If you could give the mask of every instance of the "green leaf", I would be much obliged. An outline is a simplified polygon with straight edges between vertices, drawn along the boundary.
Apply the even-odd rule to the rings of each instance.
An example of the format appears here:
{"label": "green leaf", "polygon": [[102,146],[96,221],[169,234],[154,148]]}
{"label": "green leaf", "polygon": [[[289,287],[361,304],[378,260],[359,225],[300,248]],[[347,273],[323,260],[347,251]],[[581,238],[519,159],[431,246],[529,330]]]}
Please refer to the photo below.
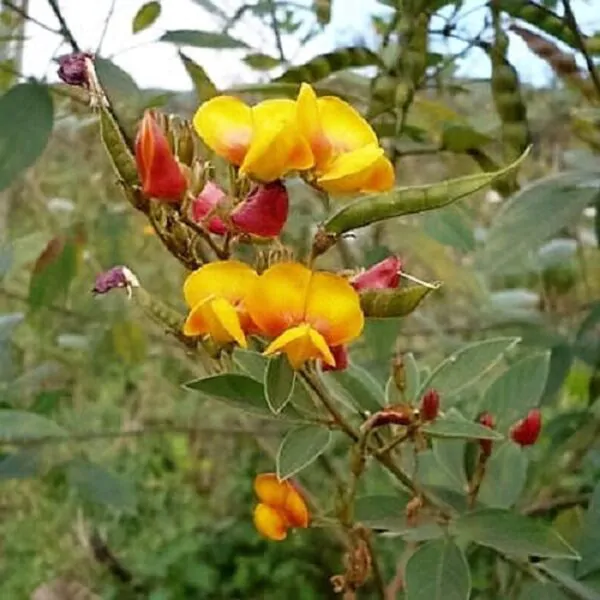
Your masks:
{"label": "green leaf", "polygon": [[457,410],[452,408],[448,411],[444,417],[439,417],[434,421],[421,427],[421,431],[433,437],[448,438],[483,439],[502,440],[503,436],[498,432],[472,421],[465,419]]}
{"label": "green leaf", "polygon": [[559,343],[551,348],[548,377],[546,383],[540,402],[542,405],[551,403],[560,391],[564,382],[569,374],[574,358],[572,348],[569,343]]}
{"label": "green leaf", "polygon": [[578,578],[582,578],[599,569],[600,569],[600,482],[596,486],[586,514],[582,537],[577,544],[577,548],[581,555],[581,561],[576,566],[576,573]]}
{"label": "green leaf", "polygon": [[525,486],[527,478],[528,459],[526,453],[517,445],[508,441],[496,447],[486,465],[486,470],[478,497],[478,502],[493,508],[507,509],[513,506],[519,498]]}
{"label": "green leaf", "polygon": [[472,228],[465,218],[460,210],[455,206],[451,206],[424,215],[424,229],[426,233],[434,239],[443,244],[451,247],[462,253],[468,253],[475,249],[475,240]]}
{"label": "green leaf", "polygon": [[406,600],[468,600],[471,592],[471,577],[468,563],[461,549],[449,538],[445,538],[428,542],[419,548],[409,559],[406,565],[405,576]]}
{"label": "green leaf", "polygon": [[235,49],[248,48],[247,44],[224,33],[195,30],[171,30],[163,34],[159,41],[168,42],[183,46],[188,46],[200,48],[229,49]]}
{"label": "green leaf", "polygon": [[0,191],[9,186],[20,173],[32,165],[39,157],[46,147],[52,131],[54,120],[52,99],[49,93],[47,86],[30,82],[16,85],[0,97]]}
{"label": "green leaf", "polygon": [[577,357],[592,367],[596,366],[600,361],[600,339],[598,335],[598,330],[600,327],[600,302],[595,302],[592,306],[589,312],[582,322],[575,337],[574,348],[574,352]]}
{"label": "green leaf", "polygon": [[542,563],[538,565],[538,569],[548,576],[554,581],[559,584],[561,588],[570,593],[570,598],[576,598],[582,600],[600,600],[600,594],[589,587],[582,582],[578,581],[570,575],[548,564]]}
{"label": "green leaf", "polygon": [[246,55],[243,59],[244,63],[256,70],[263,71],[267,71],[273,69],[281,64],[280,60],[269,55],[260,52],[258,53],[253,53]]}
{"label": "green leaf", "polygon": [[265,400],[265,390],[262,383],[245,375],[228,373],[194,380],[183,384],[184,388],[200,392],[214,399],[259,416],[273,416]]}
{"label": "green leaf", "polygon": [[157,20],[161,13],[161,3],[157,1],[151,1],[142,5],[134,17],[132,24],[132,30],[134,34],[139,32],[151,26]]}
{"label": "green leaf", "polygon": [[466,441],[461,439],[444,439],[440,438],[433,441],[433,456],[437,462],[436,466],[444,472],[448,476],[449,482],[448,486],[463,494],[468,485],[465,469],[465,459]]}
{"label": "green leaf", "polygon": [[390,495],[379,494],[362,496],[356,499],[354,506],[354,512],[353,516],[355,520],[372,529],[389,530],[406,525],[406,517],[405,512],[406,504],[410,501],[411,497],[408,493],[399,492],[398,494]]}
{"label": "green leaf", "polygon": [[520,158],[510,165],[496,172],[480,173],[432,184],[411,187],[397,188],[389,192],[381,194],[364,196],[341,209],[326,221],[323,227],[325,233],[337,236],[351,230],[364,227],[373,223],[408,214],[418,213],[443,207],[480,190],[514,171],[528,155],[529,148]]}
{"label": "green leaf", "polygon": [[63,428],[53,421],[37,414],[18,410],[10,410],[0,410],[0,442],[7,443],[14,441],[23,441],[21,440],[33,441],[52,437],[52,438],[64,436],[68,433]]}
{"label": "green leaf", "polygon": [[384,404],[384,391],[379,383],[363,368],[351,362],[346,369],[339,371],[327,371],[322,374],[323,381],[328,385],[338,389],[347,399],[351,404],[372,413],[381,410]]}
{"label": "green leaf", "polygon": [[298,83],[306,82],[313,83],[326,78],[333,73],[350,68],[378,65],[380,64],[380,60],[379,56],[367,48],[361,47],[349,47],[339,49],[333,52],[321,55],[300,66],[292,67],[273,81],[275,82]]}
{"label": "green leaf", "polygon": [[487,234],[484,247],[478,257],[478,261],[484,269],[490,272],[501,272],[521,263],[532,252],[538,249],[545,241],[563,228],[571,225],[579,218],[584,208],[596,199],[600,190],[600,173],[576,171],[563,173],[535,181],[515,194],[504,206],[499,215],[495,217]]}
{"label": "green leaf", "polygon": [[443,149],[458,153],[464,153],[470,150],[477,149],[491,141],[490,137],[476,130],[468,124],[459,122],[446,123],[442,125],[441,146]]}
{"label": "green leaf", "polygon": [[562,592],[559,587],[552,583],[532,582],[526,582],[524,586],[521,589],[519,600],[531,600],[537,598],[542,598],[545,600],[569,600],[569,597]]}
{"label": "green leaf", "polygon": [[393,289],[372,289],[360,292],[360,301],[363,312],[366,317],[375,318],[393,318],[406,316],[415,311],[420,304],[430,292],[438,289],[442,285],[437,283],[430,286],[414,285]]}
{"label": "green leaf", "polygon": [[294,390],[296,379],[296,372],[291,366],[285,354],[281,354],[272,358],[268,361],[264,376],[264,385],[266,402],[271,410],[274,414],[279,414],[291,399]]}
{"label": "green leaf", "polygon": [[133,482],[108,471],[96,464],[82,459],[77,459],[70,462],[67,466],[67,477],[70,484],[77,489],[84,498],[92,502],[127,512],[131,512],[135,509],[137,501],[135,488]]}
{"label": "green leaf", "polygon": [[498,429],[503,431],[516,421],[525,416],[530,409],[538,405],[545,387],[549,369],[550,353],[545,352],[524,358],[513,364],[493,381],[484,394],[480,411],[491,411],[496,417],[496,425]]}
{"label": "green leaf", "polygon": [[317,459],[327,448],[331,440],[331,431],[323,427],[312,425],[308,425],[295,428],[290,430],[283,439],[279,448],[276,459],[276,467],[278,478],[282,479],[286,479],[296,474]]}
{"label": "green leaf", "polygon": [[420,395],[430,388],[436,389],[441,397],[442,405],[446,406],[447,399],[463,390],[481,378],[501,360],[505,354],[519,343],[520,339],[513,337],[499,337],[473,343],[463,347],[439,364],[433,371],[421,387],[419,394]]}
{"label": "green leaf", "polygon": [[39,473],[41,460],[40,448],[26,448],[17,451],[7,456],[3,457],[0,461],[0,480],[19,479],[24,479],[34,477]]}
{"label": "green leaf", "polygon": [[192,1],[206,10],[209,14],[215,15],[224,20],[226,20],[228,17],[227,13],[216,3],[209,0],[192,0]]}
{"label": "green leaf", "polygon": [[219,91],[204,69],[190,58],[181,52],[177,52],[183,63],[186,70],[191,79],[199,102],[203,102],[217,95]]}
{"label": "green leaf", "polygon": [[28,300],[30,307],[34,311],[66,298],[72,282],[77,272],[78,262],[78,251],[76,239],[71,235],[53,237],[36,261],[30,281]]}
{"label": "green leaf", "polygon": [[98,78],[109,97],[112,101],[117,100],[126,103],[131,103],[136,104],[141,102],[141,93],[139,88],[132,77],[127,72],[110,60],[104,58],[98,57],[93,60]]}
{"label": "green leaf", "polygon": [[233,361],[236,365],[238,369],[258,381],[263,381],[265,372],[269,359],[260,353],[251,350],[243,349],[238,347],[234,349],[233,357]]}
{"label": "green leaf", "polygon": [[579,559],[577,552],[557,533],[547,524],[519,514],[498,509],[486,509],[461,516],[452,526],[454,533],[479,544],[513,556],[524,557],[531,556],[545,558]]}

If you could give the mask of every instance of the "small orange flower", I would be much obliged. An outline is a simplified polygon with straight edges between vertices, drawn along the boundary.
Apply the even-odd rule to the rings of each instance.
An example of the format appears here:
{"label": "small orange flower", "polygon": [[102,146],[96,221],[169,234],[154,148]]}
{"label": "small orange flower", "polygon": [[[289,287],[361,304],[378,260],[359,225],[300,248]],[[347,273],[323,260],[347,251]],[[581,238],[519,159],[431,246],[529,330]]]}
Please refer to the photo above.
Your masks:
{"label": "small orange flower", "polygon": [[309,142],[315,161],[314,171],[317,185],[327,192],[334,194],[351,194],[361,192],[371,192],[386,191],[393,187],[395,176],[394,169],[391,163],[385,156],[374,131],[362,116],[350,105],[337,97],[327,96],[318,98],[310,84],[302,83],[297,101],[297,116],[298,128]]}
{"label": "small orange flower", "polygon": [[291,482],[278,479],[275,473],[266,473],[257,475],[254,482],[254,490],[260,502],[255,506],[253,518],[255,526],[262,535],[272,540],[279,541],[286,538],[288,529],[293,528],[307,528],[309,520],[309,515],[307,506],[303,498]]}
{"label": "small orange flower", "polygon": [[291,171],[309,169],[314,163],[312,152],[306,140],[298,130],[296,120],[296,105],[294,101],[286,99],[274,99],[263,101],[252,108],[236,98],[229,96],[218,96],[201,104],[192,121],[198,134],[214,152],[240,168],[240,172],[263,182],[269,182],[280,178]]}
{"label": "small orange flower", "polygon": [[365,323],[357,293],[346,279],[335,274],[312,271],[298,263],[278,263],[269,268],[254,282],[245,299],[247,310],[259,330],[267,336],[276,338],[263,353],[270,355],[280,352],[286,353],[293,368],[298,369],[309,359],[319,359],[331,366],[336,366],[336,360],[330,348],[348,343],[359,336]]}
{"label": "small orange flower", "polygon": [[215,342],[222,344],[234,342],[243,347],[247,347],[245,334],[254,331],[254,325],[245,308],[243,300],[247,289],[253,285],[258,276],[252,268],[241,262],[231,260],[206,264],[189,275],[184,284],[184,295],[187,304],[191,309],[183,328],[183,333],[188,336],[210,335]]}
{"label": "small orange flower", "polygon": [[179,165],[171,150],[164,134],[152,115],[151,111],[147,110],[144,114],[135,142],[135,157],[144,195],[155,198],[172,202],[179,202],[187,187],[187,183]]}

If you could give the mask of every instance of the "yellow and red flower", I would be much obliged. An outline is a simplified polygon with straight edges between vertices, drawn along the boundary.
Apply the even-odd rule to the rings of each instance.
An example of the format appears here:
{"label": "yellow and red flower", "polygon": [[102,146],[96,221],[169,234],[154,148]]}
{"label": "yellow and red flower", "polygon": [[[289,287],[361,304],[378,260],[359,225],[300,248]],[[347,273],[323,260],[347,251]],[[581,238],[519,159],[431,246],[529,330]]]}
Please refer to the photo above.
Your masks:
{"label": "yellow and red flower", "polygon": [[247,347],[246,334],[254,332],[255,328],[244,304],[245,291],[253,286],[258,276],[252,268],[244,263],[232,260],[206,264],[189,275],[184,284],[184,297],[190,311],[183,327],[183,334],[189,336],[209,335],[217,344],[236,343],[242,347]]}
{"label": "yellow and red flower", "polygon": [[138,173],[142,184],[142,191],[146,196],[172,202],[179,202],[187,188],[187,182],[184,176],[179,163],[173,154],[169,146],[168,140],[152,115],[151,111],[147,110],[144,114],[135,142],[135,155]]}
{"label": "yellow and red flower", "polygon": [[309,512],[305,501],[294,485],[286,480],[280,481],[274,472],[257,475],[254,482],[254,490],[260,502],[255,506],[253,518],[256,529],[266,538],[277,541],[285,539],[290,528],[307,528],[309,520]]}
{"label": "yellow and red flower", "polygon": [[314,165],[314,159],[309,145],[298,129],[296,122],[296,105],[294,101],[286,99],[273,99],[264,101],[251,108],[236,97],[229,96],[217,96],[202,104],[197,111],[193,119],[195,129],[204,142],[219,156],[240,167],[240,172],[262,182],[268,182],[279,179],[291,171],[308,169]]}
{"label": "yellow and red flower", "polygon": [[245,298],[245,304],[251,318],[261,333],[274,339],[265,351],[266,356],[284,351],[294,369],[299,369],[308,359],[318,359],[331,366],[337,365],[331,348],[346,344],[358,337],[363,329],[364,319],[358,294],[345,278],[331,273],[314,272],[300,263],[277,263],[261,274],[250,288]]}
{"label": "yellow and red flower", "polygon": [[350,194],[360,192],[370,192],[385,191],[393,187],[395,176],[394,169],[390,161],[386,158],[375,133],[369,124],[351,105],[336,97],[328,96],[318,98],[310,84],[302,83],[297,101],[297,126],[309,143],[315,160],[314,169],[315,182],[321,189],[333,194]]}

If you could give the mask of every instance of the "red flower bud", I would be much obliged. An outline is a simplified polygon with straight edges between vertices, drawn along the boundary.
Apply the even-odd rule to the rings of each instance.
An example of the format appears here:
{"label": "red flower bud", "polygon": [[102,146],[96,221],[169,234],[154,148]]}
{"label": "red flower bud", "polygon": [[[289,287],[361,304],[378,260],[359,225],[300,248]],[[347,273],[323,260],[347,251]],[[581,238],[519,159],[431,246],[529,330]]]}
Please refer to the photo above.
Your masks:
{"label": "red flower bud", "polygon": [[[221,188],[211,181],[208,181],[201,192],[194,201],[192,205],[192,216],[194,221],[201,222],[207,216],[210,211],[215,209],[220,202],[226,198],[226,194]],[[219,216],[214,215],[205,224],[209,231],[215,234],[222,235],[227,232],[227,228]]]}
{"label": "red flower bud", "polygon": [[348,365],[349,358],[348,354],[347,347],[343,345],[335,346],[329,348],[335,360],[335,366],[328,365],[327,363],[321,362],[323,371],[338,371],[346,369]]}
{"label": "red flower bud", "polygon": [[[495,420],[492,414],[488,412],[485,412],[480,415],[478,420],[480,424],[491,429],[495,429]],[[493,441],[489,439],[480,439],[479,442],[482,454],[487,458],[491,455],[492,449]]]}
{"label": "red flower bud", "polygon": [[430,389],[422,397],[419,411],[421,416],[424,421],[434,421],[438,415],[440,402],[440,398],[438,392],[434,389]]}
{"label": "red flower bud", "polygon": [[279,235],[287,219],[289,204],[287,189],[281,181],[277,180],[272,182],[259,185],[248,195],[244,201],[237,205],[231,214],[231,221],[240,232],[262,237],[275,237]]}
{"label": "red flower bud", "polygon": [[541,413],[539,409],[531,409],[526,417],[515,423],[510,430],[510,438],[516,443],[522,446],[527,446],[535,444],[540,434],[542,424]]}
{"label": "red flower bud", "polygon": [[180,201],[187,188],[187,183],[180,167],[170,148],[166,137],[152,115],[151,111],[146,111],[142,120],[135,143],[135,154],[138,172],[141,180],[143,193],[147,196],[167,201],[176,202]]}
{"label": "red flower bud", "polygon": [[375,428],[387,425],[402,425],[406,426],[411,425],[414,421],[414,414],[412,409],[406,405],[400,405],[392,407],[391,406],[375,413],[371,418],[371,427]]}
{"label": "red flower bud", "polygon": [[358,291],[368,289],[376,289],[395,288],[398,286],[400,278],[401,262],[399,257],[391,256],[387,258],[354,277],[350,281],[351,285]]}
{"label": "red flower bud", "polygon": [[88,77],[86,59],[92,59],[92,54],[81,52],[75,52],[58,58],[59,67],[58,72],[59,78],[64,82],[70,85],[84,87],[88,87]]}

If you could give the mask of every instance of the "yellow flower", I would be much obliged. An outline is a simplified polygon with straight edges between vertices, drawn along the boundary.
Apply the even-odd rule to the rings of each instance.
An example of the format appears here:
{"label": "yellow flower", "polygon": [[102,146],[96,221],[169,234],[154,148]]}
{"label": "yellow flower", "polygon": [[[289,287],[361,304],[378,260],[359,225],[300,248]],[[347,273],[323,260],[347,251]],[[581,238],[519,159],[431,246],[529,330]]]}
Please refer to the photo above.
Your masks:
{"label": "yellow flower", "polygon": [[310,169],[314,163],[313,155],[307,141],[298,130],[296,122],[296,103],[288,99],[271,99],[250,107],[237,98],[229,96],[218,96],[202,104],[197,111],[193,119],[194,128],[207,145],[217,154],[240,168],[240,172],[263,182],[269,182],[281,178],[290,171]]}
{"label": "yellow flower", "polygon": [[326,365],[335,366],[336,362],[330,348],[348,343],[359,336],[365,323],[357,293],[346,279],[334,274],[312,271],[298,263],[279,263],[266,270],[253,284],[245,298],[245,304],[252,320],[260,331],[267,336],[276,338],[265,351],[266,356],[281,352],[286,353],[293,368],[298,369],[309,359],[321,359]]}
{"label": "yellow flower", "polygon": [[318,98],[310,84],[302,83],[297,101],[297,117],[298,127],[309,143],[315,160],[314,168],[317,185],[327,192],[334,194],[350,194],[360,192],[370,192],[385,191],[393,187],[395,177],[393,165],[385,156],[374,131],[366,121],[351,105],[336,97],[328,96]]}
{"label": "yellow flower", "polygon": [[245,334],[253,332],[255,327],[245,308],[243,300],[247,289],[254,283],[258,276],[252,268],[241,262],[231,260],[206,264],[189,275],[184,284],[184,298],[190,310],[182,331],[186,336],[210,335],[214,341],[220,344],[234,342],[243,347],[247,347]]}
{"label": "yellow flower", "polygon": [[255,526],[262,535],[272,540],[279,541],[285,539],[289,528],[304,528],[308,526],[309,516],[308,509],[304,500],[292,483],[286,480],[280,481],[274,473],[266,473],[257,475],[254,482],[254,489],[260,503],[256,505],[253,516]]}

